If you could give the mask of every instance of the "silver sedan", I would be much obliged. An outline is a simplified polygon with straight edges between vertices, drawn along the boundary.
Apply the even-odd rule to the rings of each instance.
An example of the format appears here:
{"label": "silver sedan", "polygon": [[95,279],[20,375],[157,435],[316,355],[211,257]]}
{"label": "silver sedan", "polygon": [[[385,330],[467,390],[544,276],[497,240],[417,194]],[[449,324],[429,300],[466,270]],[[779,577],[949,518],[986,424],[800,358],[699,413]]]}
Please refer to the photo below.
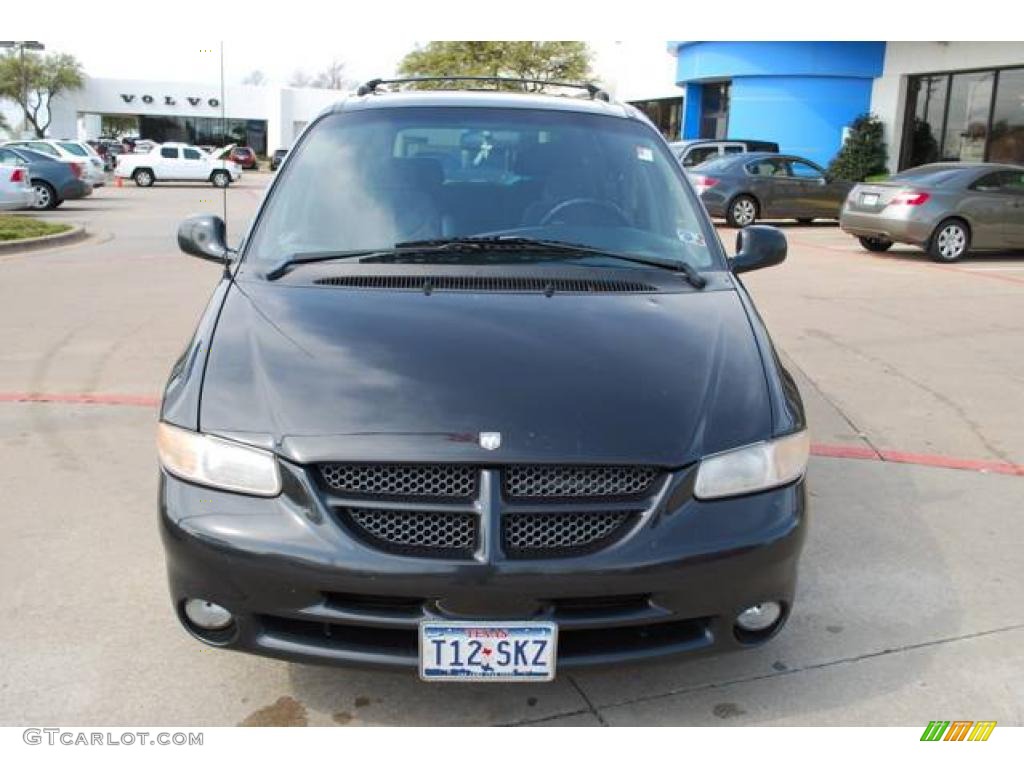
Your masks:
{"label": "silver sedan", "polygon": [[1024,249],[1024,167],[987,163],[933,163],[904,171],[883,182],[858,184],[851,190],[841,212],[840,227],[857,238],[865,249],[877,252],[887,251],[896,241],[921,247],[937,262],[954,262],[972,250],[1009,250]]}

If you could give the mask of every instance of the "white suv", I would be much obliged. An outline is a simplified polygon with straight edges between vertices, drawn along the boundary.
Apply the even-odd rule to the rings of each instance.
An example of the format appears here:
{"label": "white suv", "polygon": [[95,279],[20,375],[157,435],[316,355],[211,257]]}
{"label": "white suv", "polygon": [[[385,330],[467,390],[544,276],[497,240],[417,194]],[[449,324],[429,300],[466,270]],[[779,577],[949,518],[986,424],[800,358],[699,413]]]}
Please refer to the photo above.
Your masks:
{"label": "white suv", "polygon": [[102,159],[83,142],[73,140],[29,139],[6,142],[5,146],[22,147],[36,151],[64,162],[81,164],[83,168],[83,180],[95,187],[102,186],[106,183],[106,176]]}
{"label": "white suv", "polygon": [[145,187],[151,186],[156,181],[208,181],[218,187],[224,187],[241,177],[241,168],[233,162],[215,159],[197,147],[185,144],[171,142],[155,146],[150,152],[142,154],[136,153],[119,155],[114,172],[116,177],[133,179],[138,186]]}

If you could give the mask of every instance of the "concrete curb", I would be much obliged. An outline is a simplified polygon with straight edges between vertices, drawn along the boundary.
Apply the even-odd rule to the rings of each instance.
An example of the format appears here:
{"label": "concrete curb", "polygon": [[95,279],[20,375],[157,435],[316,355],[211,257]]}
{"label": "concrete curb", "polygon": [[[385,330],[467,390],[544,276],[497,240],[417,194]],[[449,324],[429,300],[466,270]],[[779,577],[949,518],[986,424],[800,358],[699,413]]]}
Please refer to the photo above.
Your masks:
{"label": "concrete curb", "polygon": [[35,250],[55,246],[61,246],[81,240],[88,236],[85,226],[80,224],[76,224],[68,231],[43,236],[12,241],[0,241],[0,255],[5,255],[21,251]]}

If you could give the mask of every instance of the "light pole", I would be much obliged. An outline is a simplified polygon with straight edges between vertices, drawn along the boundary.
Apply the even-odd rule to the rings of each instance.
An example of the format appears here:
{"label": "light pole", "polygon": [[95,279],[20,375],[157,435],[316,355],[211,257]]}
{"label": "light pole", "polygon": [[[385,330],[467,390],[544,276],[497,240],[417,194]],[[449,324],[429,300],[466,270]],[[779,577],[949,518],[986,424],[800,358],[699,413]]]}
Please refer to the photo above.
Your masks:
{"label": "light pole", "polygon": [[38,41],[0,41],[0,48],[9,49],[18,48],[19,50],[22,78],[23,112],[24,113],[22,131],[23,136],[27,133],[28,117],[28,83],[27,72],[25,68],[25,50],[37,51],[41,51],[45,50],[45,45]]}

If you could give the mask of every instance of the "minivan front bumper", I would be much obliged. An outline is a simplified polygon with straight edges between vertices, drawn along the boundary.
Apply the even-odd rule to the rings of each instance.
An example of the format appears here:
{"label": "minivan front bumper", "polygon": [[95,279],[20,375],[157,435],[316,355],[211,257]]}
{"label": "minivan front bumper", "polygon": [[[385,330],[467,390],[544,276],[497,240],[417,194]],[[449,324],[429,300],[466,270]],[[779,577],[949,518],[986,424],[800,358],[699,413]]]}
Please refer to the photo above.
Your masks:
{"label": "minivan front bumper", "polygon": [[[275,499],[257,498],[192,485],[160,471],[159,507],[173,606],[185,629],[207,644],[294,661],[399,668],[416,668],[418,624],[425,619],[553,620],[559,624],[559,668],[565,668],[739,649],[763,642],[784,623],[793,601],[799,554],[805,537],[806,493],[804,480],[767,492],[709,502],[691,496],[693,467],[667,474],[658,495],[640,515],[630,533],[599,551],[574,556],[538,559],[505,559],[499,546],[488,548],[486,556],[465,560],[432,559],[378,551],[352,535],[323,500],[309,469],[282,462],[285,491]],[[184,616],[183,605],[188,598],[206,599],[228,609],[235,619],[228,629],[212,632],[193,626]],[[784,606],[780,622],[755,638],[735,630],[735,617],[748,606],[774,600]]]}

